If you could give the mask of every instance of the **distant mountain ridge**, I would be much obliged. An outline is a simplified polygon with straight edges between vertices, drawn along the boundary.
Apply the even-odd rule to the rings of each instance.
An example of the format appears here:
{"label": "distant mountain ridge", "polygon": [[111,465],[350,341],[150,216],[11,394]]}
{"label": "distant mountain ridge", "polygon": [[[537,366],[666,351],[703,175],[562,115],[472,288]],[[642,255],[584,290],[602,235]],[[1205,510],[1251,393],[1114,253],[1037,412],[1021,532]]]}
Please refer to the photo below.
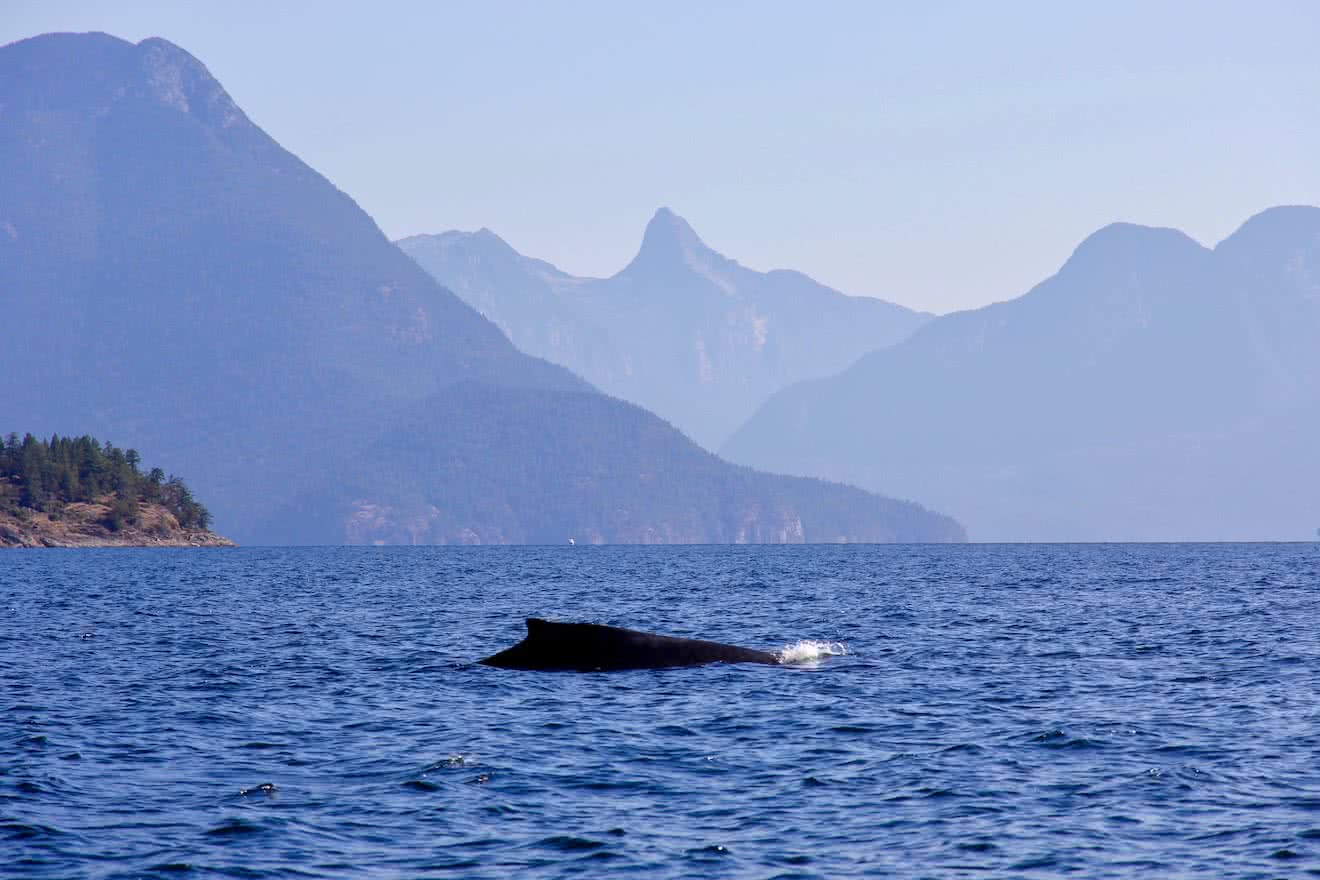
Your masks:
{"label": "distant mountain ridge", "polygon": [[[372,487],[389,486],[383,501],[356,501],[349,509],[349,543],[488,543],[577,544],[961,542],[966,534],[958,523],[913,504],[814,479],[770,475],[730,465],[685,439],[661,419],[630,404],[595,393],[488,387],[463,383],[447,387],[365,451],[357,468],[345,469],[341,483],[303,494],[287,509],[276,512],[267,531],[280,542],[300,543],[343,520],[343,498],[372,499]],[[437,417],[450,411],[465,413],[463,424]],[[451,504],[458,492],[468,497],[460,504]]]}
{"label": "distant mountain ridge", "polygon": [[794,271],[779,270],[763,273],[748,269],[708,247],[684,219],[662,207],[648,223],[637,255],[617,275],[602,279],[574,277],[541,260],[521,255],[490,230],[411,236],[397,244],[438,280],[499,326],[521,350],[567,367],[608,393],[638,403],[667,419],[706,446],[713,449],[771,393],[794,382],[837,372],[865,353],[903,339],[931,317],[875,298],[847,296]]}
{"label": "distant mountain ridge", "polygon": [[976,540],[1186,540],[1311,538],[1320,524],[1320,458],[1313,453],[1320,434],[1320,208],[1283,206],[1259,214],[1212,250],[1177,231],[1114,223],[1084,240],[1057,274],[1018,299],[936,319],[900,345],[868,355],[840,375],[788,389],[770,400],[722,449],[731,459],[753,465],[837,479],[900,495],[914,494],[960,517]]}
{"label": "distant mountain ridge", "polygon": [[[769,527],[747,533],[746,540],[891,540],[958,540],[962,529],[945,517],[842,486],[771,477],[693,455],[693,444],[646,411],[602,397],[572,372],[517,351],[504,334],[403,255],[353,201],[252,124],[198,60],[162,39],[133,44],[104,34],[52,34],[0,47],[0,289],[9,337],[0,349],[0,413],[39,434],[97,434],[146,450],[166,469],[186,474],[215,516],[217,528],[246,544],[561,541],[590,527],[595,540],[630,540],[641,532],[693,541],[726,540],[753,511],[776,511],[762,521],[802,522],[800,534]],[[714,518],[680,529],[672,519],[709,499],[710,485],[724,486]],[[624,478],[650,472],[667,487],[664,505]],[[602,490],[590,449],[598,449],[620,485]],[[646,460],[608,437],[650,436]],[[425,530],[414,527],[418,510],[431,519]],[[557,461],[546,464],[552,437]]]}

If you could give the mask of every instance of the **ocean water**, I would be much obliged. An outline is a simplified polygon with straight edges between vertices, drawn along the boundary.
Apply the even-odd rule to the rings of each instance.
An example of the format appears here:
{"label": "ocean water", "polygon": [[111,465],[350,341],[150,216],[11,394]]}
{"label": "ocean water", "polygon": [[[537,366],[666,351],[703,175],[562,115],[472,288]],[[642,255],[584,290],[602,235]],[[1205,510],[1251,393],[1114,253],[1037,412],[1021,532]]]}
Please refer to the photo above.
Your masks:
{"label": "ocean water", "polygon": [[[1311,545],[421,548],[30,551],[0,552],[0,875],[7,877],[815,877],[1295,877],[1320,874],[1320,546]],[[792,667],[727,666],[595,674],[510,672],[472,662],[518,641],[530,616],[602,622],[771,649],[811,639],[845,644],[847,653]]]}

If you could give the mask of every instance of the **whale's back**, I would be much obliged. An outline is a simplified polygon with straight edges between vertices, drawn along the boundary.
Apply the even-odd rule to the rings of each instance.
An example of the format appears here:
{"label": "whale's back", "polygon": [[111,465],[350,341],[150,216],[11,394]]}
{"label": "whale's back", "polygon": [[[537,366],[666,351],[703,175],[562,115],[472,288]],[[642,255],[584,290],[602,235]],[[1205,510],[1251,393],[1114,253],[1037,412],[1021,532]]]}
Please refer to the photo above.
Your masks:
{"label": "whale's back", "polygon": [[779,658],[773,653],[708,641],[653,634],[624,628],[590,623],[563,623],[527,618],[527,638],[512,647],[479,661],[484,665],[512,669],[546,671],[609,671],[690,666],[717,662],[779,664]]}

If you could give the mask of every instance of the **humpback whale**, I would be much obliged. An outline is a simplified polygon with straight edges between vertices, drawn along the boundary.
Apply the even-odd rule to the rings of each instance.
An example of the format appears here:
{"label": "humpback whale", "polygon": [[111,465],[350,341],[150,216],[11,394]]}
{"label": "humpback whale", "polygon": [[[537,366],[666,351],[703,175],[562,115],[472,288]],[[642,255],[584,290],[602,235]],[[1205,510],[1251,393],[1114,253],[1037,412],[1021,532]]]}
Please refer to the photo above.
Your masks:
{"label": "humpback whale", "polygon": [[526,621],[527,635],[524,640],[505,650],[479,661],[483,665],[509,669],[540,671],[611,671],[691,666],[717,662],[779,665],[780,657],[773,653],[706,641],[654,634],[612,626],[588,623],[562,623],[528,617]]}

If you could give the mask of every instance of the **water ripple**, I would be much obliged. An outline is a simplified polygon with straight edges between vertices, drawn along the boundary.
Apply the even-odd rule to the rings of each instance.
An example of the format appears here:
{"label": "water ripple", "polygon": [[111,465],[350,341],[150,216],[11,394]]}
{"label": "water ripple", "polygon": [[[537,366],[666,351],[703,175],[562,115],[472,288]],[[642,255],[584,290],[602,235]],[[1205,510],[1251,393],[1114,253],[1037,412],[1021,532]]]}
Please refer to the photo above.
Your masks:
{"label": "water ripple", "polygon": [[[1314,545],[1142,546],[1035,547],[248,549],[231,552],[79,551],[0,553],[0,858],[21,875],[39,878],[445,876],[481,878],[594,876],[1263,877],[1314,875],[1320,868],[1320,553]],[[801,654],[795,668],[721,666],[594,675],[538,675],[488,669],[472,661],[521,639],[526,615],[600,621]]]}

